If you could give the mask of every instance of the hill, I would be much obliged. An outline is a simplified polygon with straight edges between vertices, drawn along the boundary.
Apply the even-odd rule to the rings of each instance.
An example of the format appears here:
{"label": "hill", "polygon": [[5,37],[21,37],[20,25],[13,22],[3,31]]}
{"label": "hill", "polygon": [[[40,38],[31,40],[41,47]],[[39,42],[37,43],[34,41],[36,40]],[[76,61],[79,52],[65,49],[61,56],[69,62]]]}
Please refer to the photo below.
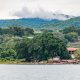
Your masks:
{"label": "hill", "polygon": [[[61,20],[55,20],[57,19],[51,20],[47,20],[36,18],[20,18],[22,19],[18,19],[4,20],[0,20],[0,27],[4,27],[2,28],[14,26],[26,27],[38,29],[42,28],[44,24],[48,24],[55,23],[59,22]],[[45,27],[46,27],[46,26],[45,25]]]}
{"label": "hill", "polygon": [[62,28],[73,26],[80,27],[80,17],[74,17],[76,18],[72,18],[67,20],[61,20],[55,19],[49,20],[45,19],[33,18],[24,18],[18,19],[4,20],[0,20],[0,27],[4,27],[2,28],[14,26],[27,27],[35,29],[64,29]]}
{"label": "hill", "polygon": [[53,25],[54,26],[60,28],[70,27],[71,26],[80,27],[80,17],[77,17],[73,18],[60,22]]}

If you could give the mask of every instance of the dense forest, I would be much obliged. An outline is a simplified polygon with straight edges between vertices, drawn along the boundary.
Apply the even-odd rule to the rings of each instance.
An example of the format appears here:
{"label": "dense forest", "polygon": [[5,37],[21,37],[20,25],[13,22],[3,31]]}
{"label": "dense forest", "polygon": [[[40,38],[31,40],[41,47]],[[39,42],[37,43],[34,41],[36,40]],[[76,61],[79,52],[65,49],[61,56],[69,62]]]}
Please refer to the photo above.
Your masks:
{"label": "dense forest", "polygon": [[28,62],[37,61],[37,62],[40,61],[47,60],[57,56],[61,57],[59,58],[61,59],[70,59],[71,57],[68,51],[67,50],[67,41],[64,36],[62,32],[63,31],[55,32],[48,30],[41,30],[41,33],[36,33],[36,31],[30,28],[14,27],[10,27],[8,28],[0,28],[0,59],[2,60],[6,59],[4,60],[8,60],[23,59]]}
{"label": "dense forest", "polygon": [[[16,27],[0,28],[0,58],[1,62],[3,60],[7,60],[11,61],[16,60],[23,60],[27,62],[33,62],[37,61],[35,62],[46,61],[44,60],[48,61],[50,59],[54,59],[52,58],[58,57],[62,60],[63,59],[71,59],[71,56],[68,51],[67,48],[68,47],[67,44],[71,42],[76,43],[74,42],[78,41],[78,37],[80,36],[80,28],[73,26],[65,28],[62,30],[48,30],[44,29],[40,30],[35,30],[30,28]],[[79,59],[79,55],[77,55],[78,57]]]}

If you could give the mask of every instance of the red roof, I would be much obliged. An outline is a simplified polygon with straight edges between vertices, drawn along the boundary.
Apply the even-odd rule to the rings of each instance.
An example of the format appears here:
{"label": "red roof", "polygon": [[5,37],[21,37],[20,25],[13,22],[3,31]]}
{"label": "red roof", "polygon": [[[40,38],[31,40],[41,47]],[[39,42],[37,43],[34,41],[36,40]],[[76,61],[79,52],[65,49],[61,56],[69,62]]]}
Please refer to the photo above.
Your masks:
{"label": "red roof", "polygon": [[68,51],[75,51],[79,48],[67,48]]}

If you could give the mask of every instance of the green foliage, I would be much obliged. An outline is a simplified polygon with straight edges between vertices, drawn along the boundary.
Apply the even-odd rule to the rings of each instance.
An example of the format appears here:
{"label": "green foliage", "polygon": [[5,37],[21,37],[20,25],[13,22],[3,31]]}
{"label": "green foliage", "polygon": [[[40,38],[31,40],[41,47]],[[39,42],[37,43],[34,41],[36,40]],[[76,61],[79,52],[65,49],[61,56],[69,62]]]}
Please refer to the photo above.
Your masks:
{"label": "green foliage", "polygon": [[24,34],[24,32],[22,28],[20,27],[10,27],[9,29],[9,33],[15,36],[23,36]]}
{"label": "green foliage", "polygon": [[78,28],[77,28],[73,26],[69,27],[68,27],[64,29],[63,28],[63,33],[66,34],[72,32],[77,32]]}
{"label": "green foliage", "polygon": [[67,39],[66,39],[64,34],[58,31],[54,32],[53,31],[53,35],[58,38],[65,42],[67,45],[68,41]]}
{"label": "green foliage", "polygon": [[49,60],[47,59],[52,58],[56,56],[60,56],[61,59],[69,59],[70,58],[70,54],[69,56],[68,52],[66,48],[66,45],[63,41],[58,38],[54,37],[52,33],[45,32],[39,36],[34,37],[31,42],[31,44],[29,48],[29,53],[32,53],[33,55],[33,59],[41,61],[39,60]]}
{"label": "green foliage", "polygon": [[4,50],[0,52],[0,57],[2,58],[6,58],[10,57],[11,58],[16,58],[16,51],[12,49],[7,49],[9,50]]}
{"label": "green foliage", "polygon": [[25,34],[28,35],[34,35],[34,30],[30,28],[25,28],[24,31]]}
{"label": "green foliage", "polygon": [[73,26],[65,28],[61,31],[65,34],[73,32],[78,33],[76,34],[80,35],[80,28]]}
{"label": "green foliage", "polygon": [[70,33],[65,34],[65,39],[66,39],[71,42],[74,42],[78,40],[78,34],[74,32],[70,32]]}
{"label": "green foliage", "polygon": [[80,49],[78,49],[75,53],[75,55],[76,59],[80,59]]}
{"label": "green foliage", "polygon": [[[60,33],[61,32],[54,33],[50,31],[46,30],[45,30],[41,33],[37,35],[35,35],[34,34],[34,33],[33,29],[25,28],[27,29],[14,27],[13,28],[11,27],[8,29],[9,28],[5,29],[3,29],[3,31],[5,30],[5,33],[1,34],[0,37],[0,58],[3,59],[8,60],[21,59],[25,59],[27,61],[38,61],[47,60],[56,56],[58,56],[62,59],[69,59],[70,57],[70,56],[66,48],[66,44],[64,38],[64,34]],[[32,38],[27,38],[30,37],[32,35],[34,35],[35,36]],[[22,33],[30,33],[27,35]],[[6,32],[7,29],[10,31]]]}
{"label": "green foliage", "polygon": [[22,40],[15,45],[15,48],[17,52],[17,58],[20,59],[26,58],[27,60],[27,56],[29,59],[29,56],[26,55],[28,55],[28,51],[29,39],[27,38],[23,38]]}
{"label": "green foliage", "polygon": [[25,28],[17,27],[11,27],[7,28],[0,28],[0,35],[2,35],[7,34],[17,36],[21,37],[27,34],[28,35],[34,35],[34,30],[29,28]]}
{"label": "green foliage", "polygon": [[0,20],[0,26],[5,28],[6,27],[11,26],[15,27],[13,26],[20,26],[25,28],[26,27],[37,29],[52,29],[50,30],[55,29],[53,30],[58,29],[64,29],[66,27],[73,26],[80,27],[80,15],[79,17],[75,17],[67,20],[62,21],[64,20],[54,20],[56,19],[52,20],[45,20],[37,18],[32,18],[22,19],[18,19],[14,20],[16,19],[8,20]]}

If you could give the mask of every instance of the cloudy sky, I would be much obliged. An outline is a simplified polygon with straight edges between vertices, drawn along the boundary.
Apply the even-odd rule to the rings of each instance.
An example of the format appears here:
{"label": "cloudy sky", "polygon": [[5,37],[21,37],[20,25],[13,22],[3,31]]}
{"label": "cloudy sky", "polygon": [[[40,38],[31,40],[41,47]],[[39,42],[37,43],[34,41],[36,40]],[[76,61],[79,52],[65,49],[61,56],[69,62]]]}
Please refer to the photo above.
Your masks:
{"label": "cloudy sky", "polygon": [[30,17],[45,17],[43,18],[48,17],[52,17],[52,14],[55,13],[62,13],[72,15],[80,15],[80,0],[0,0],[0,19],[5,19],[18,18],[27,17],[25,18]]}

